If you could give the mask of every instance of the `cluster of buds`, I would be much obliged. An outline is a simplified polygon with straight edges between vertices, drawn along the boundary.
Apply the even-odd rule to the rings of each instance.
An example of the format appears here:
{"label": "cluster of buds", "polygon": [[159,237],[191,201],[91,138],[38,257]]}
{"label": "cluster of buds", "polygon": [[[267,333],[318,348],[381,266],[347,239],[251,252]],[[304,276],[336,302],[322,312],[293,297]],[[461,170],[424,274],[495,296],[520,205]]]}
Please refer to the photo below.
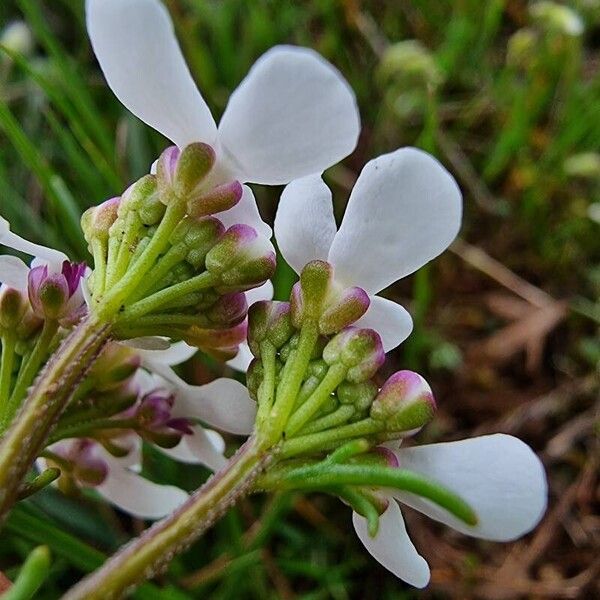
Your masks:
{"label": "cluster of buds", "polygon": [[245,337],[247,304],[244,292],[263,284],[275,271],[275,254],[271,243],[248,224],[237,223],[227,227],[228,214],[242,199],[244,189],[238,181],[222,183],[223,176],[215,172],[215,154],[211,146],[195,142],[184,148],[171,147],[163,152],[157,163],[156,175],[147,175],[134,184],[123,194],[87,211],[82,218],[82,224],[96,267],[90,281],[92,310],[116,314],[115,332],[118,337],[127,338],[157,335],[185,341],[221,358],[232,358]]}
{"label": "cluster of buds", "polygon": [[[271,423],[283,405],[288,406],[281,430],[284,455],[291,457],[331,449],[344,441],[366,436],[371,446],[412,433],[432,419],[435,403],[430,388],[422,377],[410,371],[401,371],[394,374],[380,387],[378,372],[386,359],[380,337],[376,331],[358,326],[357,322],[369,306],[369,296],[360,288],[341,289],[334,282],[332,267],[324,261],[313,261],[306,266],[292,292],[290,302],[258,302],[251,307],[249,315],[248,343],[254,357],[248,371],[248,386],[250,394],[259,403],[259,429],[262,403],[270,404],[262,414],[265,423]],[[293,398],[285,398],[290,389],[290,373],[297,373],[301,369],[297,385],[292,390]],[[314,335],[309,346],[301,348],[309,328],[314,328]],[[265,391],[268,385],[273,388],[272,394]]]}

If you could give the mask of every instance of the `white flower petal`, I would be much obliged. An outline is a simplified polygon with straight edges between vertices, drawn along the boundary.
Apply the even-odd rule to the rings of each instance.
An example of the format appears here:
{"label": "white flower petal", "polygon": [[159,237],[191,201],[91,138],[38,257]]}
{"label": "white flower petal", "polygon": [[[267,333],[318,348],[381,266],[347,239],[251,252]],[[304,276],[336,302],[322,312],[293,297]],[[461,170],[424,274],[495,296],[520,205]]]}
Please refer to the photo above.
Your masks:
{"label": "white flower petal", "polygon": [[368,311],[354,324],[359,327],[373,329],[378,332],[382,340],[384,351],[387,353],[395,348],[408,338],[413,328],[413,323],[410,314],[399,304],[390,300],[377,296],[371,296]]}
{"label": "white flower petal", "polygon": [[252,432],[256,413],[256,404],[250,397],[246,388],[240,383],[232,379],[220,378],[206,385],[200,386],[193,386],[187,385],[178,389],[172,414],[176,417],[195,417],[220,430],[236,434],[245,435]]}
{"label": "white flower petal", "polygon": [[193,347],[182,341],[176,343],[170,344],[168,348],[164,349],[141,349],[138,345],[139,353],[146,365],[152,366],[158,363],[163,365],[172,366],[180,364],[188,360],[197,353],[197,348]]}
{"label": "white flower petal", "polygon": [[223,455],[224,445],[222,437],[216,432],[204,429],[199,425],[193,427],[194,433],[191,435],[184,435],[178,445],[171,449],[163,448],[157,448],[163,453],[180,462],[191,464],[202,464],[214,471],[221,469],[228,462]]}
{"label": "white flower petal", "polygon": [[235,206],[228,210],[213,215],[221,221],[226,228],[236,224],[245,224],[254,228],[258,234],[270,239],[272,234],[270,226],[262,220],[253,192],[247,185],[244,185],[241,199]]}
{"label": "white flower petal", "polygon": [[167,11],[159,0],[86,0],[87,27],[94,51],[110,87],[119,100],[136,116],[180,146],[197,141],[213,144],[216,137],[216,125],[206,104],[195,85],[175,37],[171,20]]}
{"label": "white flower petal", "polygon": [[254,288],[245,292],[246,296],[247,303],[249,307],[253,304],[258,301],[265,300],[270,300],[273,298],[274,290],[272,282],[269,280],[262,285],[256,288]]}
{"label": "white flower petal", "polygon": [[356,513],[352,513],[353,522],[357,535],[365,547],[373,557],[387,569],[399,578],[416,587],[423,588],[428,584],[430,577],[430,572],[427,562],[417,551],[408,535],[400,508],[394,500],[390,497],[388,507],[379,520],[379,529],[377,535],[373,538],[369,535],[366,519]]}
{"label": "white flower petal", "polygon": [[57,250],[31,242],[21,237],[10,231],[8,221],[0,218],[0,244],[42,260],[42,262],[32,263],[32,268],[38,264],[46,264],[54,271],[60,272],[62,265],[68,258],[65,254]]}
{"label": "white flower petal", "polygon": [[331,192],[319,175],[310,175],[291,182],[283,191],[278,207],[275,220],[275,235],[279,249],[288,264],[299,274],[307,263],[313,260],[327,260],[330,247],[337,230],[334,216]]}
{"label": "white flower petal", "polygon": [[226,364],[233,369],[241,372],[245,373],[254,357],[247,343],[245,342],[239,345],[238,352],[234,358],[229,360]]}
{"label": "white flower petal", "polygon": [[16,257],[8,255],[0,255],[0,283],[7,286],[23,292],[27,291],[28,281],[29,267],[20,259]]}
{"label": "white flower petal", "polygon": [[188,499],[188,493],[174,486],[157,484],[146,479],[128,469],[123,467],[115,461],[111,461],[107,478],[96,490],[106,499],[127,513],[145,519],[158,519],[170,513]]}
{"label": "white flower petal", "polygon": [[347,285],[357,285],[374,294],[401,278],[412,273],[445,250],[457,234],[460,226],[462,207],[461,193],[453,178],[436,159],[424,152],[413,148],[404,148],[370,161],[363,169],[352,191],[340,229],[332,244],[328,259],[336,268],[336,275]]}
{"label": "white flower petal", "polygon": [[477,513],[480,523],[474,527],[468,526],[434,504],[412,494],[393,491],[394,496],[410,506],[466,534],[481,538],[499,541],[508,541],[520,537],[535,527],[544,514],[547,503],[547,485],[544,469],[539,459],[527,445],[515,437],[503,434],[495,434],[454,442],[442,443],[402,449],[397,452],[400,467],[412,470],[431,478],[461,496]]}
{"label": "white flower petal", "polygon": [[247,76],[233,93],[219,126],[219,135],[223,148],[232,161],[234,169],[244,181],[267,184],[285,184],[293,179],[324,170],[352,152],[356,144],[360,128],[360,121],[354,93],[340,73],[317,53],[310,49],[279,45],[265,53],[254,65]]}

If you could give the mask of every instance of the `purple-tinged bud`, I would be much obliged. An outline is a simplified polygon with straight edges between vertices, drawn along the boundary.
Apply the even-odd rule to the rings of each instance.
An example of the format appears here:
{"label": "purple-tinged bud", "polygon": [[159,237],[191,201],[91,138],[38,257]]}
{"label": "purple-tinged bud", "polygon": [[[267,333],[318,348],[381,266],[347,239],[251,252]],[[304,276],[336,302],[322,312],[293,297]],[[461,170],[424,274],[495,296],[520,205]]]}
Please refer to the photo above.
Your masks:
{"label": "purple-tinged bud", "polygon": [[28,303],[27,299],[21,291],[8,287],[0,287],[0,329],[13,330],[21,321],[25,315],[28,307]]}
{"label": "purple-tinged bud", "polygon": [[144,396],[135,413],[139,428],[138,433],[146,439],[163,447],[173,447],[178,444],[183,435],[193,434],[189,421],[183,418],[173,418],[171,414],[174,401],[174,395],[155,390]]}
{"label": "purple-tinged bud", "polygon": [[398,458],[394,452],[388,448],[384,446],[378,446],[373,449],[373,453],[380,457],[385,466],[388,466],[392,468],[399,468],[400,466]]}
{"label": "purple-tinged bud", "polygon": [[378,386],[372,381],[368,380],[360,383],[351,383],[347,381],[341,383],[338,387],[336,393],[341,404],[352,405],[361,413],[368,410],[371,406],[378,392]]}
{"label": "purple-tinged bud", "polygon": [[232,354],[229,358],[235,356],[239,344],[245,341],[247,332],[247,322],[245,320],[237,325],[227,328],[203,328],[196,326],[189,327],[181,337],[185,342],[202,350],[207,353],[220,355],[222,352],[226,355]]}
{"label": "purple-tinged bud", "polygon": [[320,260],[316,260],[307,264],[304,268],[300,276],[300,280],[293,288],[291,296],[292,318],[295,327],[299,328],[305,318],[310,318],[318,321],[322,313],[325,301],[331,290],[333,279],[333,268],[329,263]]}
{"label": "purple-tinged bud", "polygon": [[356,287],[344,289],[333,301],[329,300],[319,319],[319,328],[321,333],[325,335],[330,335],[338,332],[354,323],[365,314],[370,304],[370,300],[369,296],[362,288]]}
{"label": "purple-tinged bud", "polygon": [[238,224],[229,228],[218,243],[209,251],[206,257],[206,268],[209,273],[219,279],[219,283],[214,287],[219,291],[223,292],[232,291],[244,291],[259,286],[272,276],[275,270],[275,252],[273,246],[267,238],[258,234],[252,227],[242,224]]}
{"label": "purple-tinged bud", "polygon": [[46,265],[35,267],[29,271],[28,280],[28,296],[34,313],[41,318],[55,319],[76,317],[80,316],[81,311],[84,306],[83,299],[76,305],[69,301],[75,294],[85,273],[86,267],[84,263],[72,263],[64,260],[61,273],[50,274]]}
{"label": "purple-tinged bud", "polygon": [[248,306],[246,296],[243,292],[234,292],[219,297],[218,299],[205,313],[210,322],[220,326],[230,327],[238,324],[244,320],[248,312]]}
{"label": "purple-tinged bud", "polygon": [[328,343],[323,352],[323,359],[330,365],[341,363],[348,368],[346,379],[353,383],[363,382],[372,378],[385,360],[385,355],[380,337],[374,330],[349,327],[337,335]]}
{"label": "purple-tinged bud", "polygon": [[370,414],[373,419],[382,423],[387,432],[404,432],[419,429],[430,421],[434,414],[436,406],[430,386],[419,374],[404,369],[392,375],[385,383],[372,404]]}
{"label": "purple-tinged bud", "polygon": [[70,468],[72,476],[80,483],[86,486],[94,487],[103,483],[107,477],[109,468],[107,464],[102,458],[98,457],[96,451],[97,447],[97,443],[90,439],[84,438],[68,442],[64,442],[53,448],[53,452],[62,458]]}
{"label": "purple-tinged bud", "polygon": [[260,346],[263,341],[269,340],[275,349],[279,349],[289,341],[294,332],[291,322],[291,313],[290,304],[286,302],[270,301],[265,300],[254,303],[251,307],[248,314],[248,343],[252,352],[256,356],[260,356]]}
{"label": "purple-tinged bud", "polygon": [[216,214],[228,210],[236,205],[241,199],[243,192],[242,184],[238,181],[232,182],[220,185],[201,195],[192,197],[187,203],[186,210],[189,215],[196,217],[201,217]]}
{"label": "purple-tinged bud", "polygon": [[93,239],[108,240],[110,228],[117,219],[120,201],[120,197],[114,197],[104,202],[97,206],[90,208],[84,212],[81,218],[81,225],[86,239],[89,243]]}
{"label": "purple-tinged bud", "polygon": [[211,170],[215,162],[215,152],[209,145],[198,142],[189,145],[181,150],[174,146],[167,148],[160,156],[157,165],[157,175],[158,187],[161,192],[161,198],[168,201],[169,194],[173,194],[182,200],[189,200],[202,193],[202,188],[206,177]]}

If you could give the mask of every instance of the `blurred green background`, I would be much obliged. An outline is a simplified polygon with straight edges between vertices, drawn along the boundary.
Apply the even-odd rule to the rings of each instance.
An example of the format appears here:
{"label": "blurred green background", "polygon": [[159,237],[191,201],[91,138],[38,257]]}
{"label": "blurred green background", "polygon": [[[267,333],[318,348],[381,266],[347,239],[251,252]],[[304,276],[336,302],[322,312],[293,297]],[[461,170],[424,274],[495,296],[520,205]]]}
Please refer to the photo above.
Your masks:
{"label": "blurred green background", "polygon": [[[170,568],[156,584],[137,593],[140,598],[290,599],[511,598],[591,598],[600,596],[599,440],[600,279],[600,0],[582,0],[561,4],[507,0],[337,0],[252,0],[167,0],[183,50],[203,94],[216,115],[222,113],[230,93],[260,54],[278,42],[314,47],[341,70],[357,93],[363,121],[362,139],[353,155],[325,175],[335,192],[338,218],[358,171],[369,158],[404,145],[417,145],[435,154],[456,176],[465,195],[465,218],[460,240],[439,260],[385,293],[409,308],[416,322],[414,335],[390,357],[387,369],[416,368],[431,381],[440,406],[437,421],[420,434],[417,441],[449,440],[500,430],[520,436],[539,452],[550,474],[550,509],[540,528],[523,540],[507,545],[470,540],[407,511],[407,524],[416,545],[432,566],[432,586],[424,592],[410,590],[370,559],[353,534],[348,507],[322,496],[255,498],[241,504]],[[71,257],[88,258],[77,222],[83,209],[121,191],[144,172],[167,142],[126,112],[105,85],[85,34],[82,2],[73,0],[2,0],[0,6],[0,211],[18,233],[66,250]],[[53,556],[52,573],[37,598],[56,598],[119,545],[144,526],[85,495],[69,498],[49,490],[18,506],[0,537],[0,567],[12,579],[25,556],[40,542],[49,545]],[[148,454],[148,477],[194,489],[208,473]],[[217,375],[217,367],[197,359],[185,369],[189,379],[200,383]],[[257,189],[263,217],[271,223],[280,189]],[[276,277],[276,293],[284,298],[294,279],[283,263]]]}

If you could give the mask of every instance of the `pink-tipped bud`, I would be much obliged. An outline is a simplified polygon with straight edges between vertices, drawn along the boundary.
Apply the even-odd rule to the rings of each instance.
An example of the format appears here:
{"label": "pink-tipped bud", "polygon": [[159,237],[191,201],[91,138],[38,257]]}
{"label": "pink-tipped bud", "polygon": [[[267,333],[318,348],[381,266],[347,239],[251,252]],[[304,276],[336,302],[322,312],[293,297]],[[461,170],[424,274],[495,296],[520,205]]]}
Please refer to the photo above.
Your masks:
{"label": "pink-tipped bud", "polygon": [[188,214],[195,217],[199,217],[211,215],[228,210],[236,205],[241,199],[243,192],[242,184],[238,181],[232,182],[220,185],[207,192],[197,196],[192,196],[188,201],[186,206]]}
{"label": "pink-tipped bud", "polygon": [[227,360],[234,357],[237,351],[238,346],[246,339],[247,329],[247,322],[245,320],[237,325],[227,328],[201,328],[197,326],[192,326],[186,330],[182,337],[185,342],[200,349],[206,353],[219,358],[224,358]]}
{"label": "pink-tipped bud", "polygon": [[252,353],[256,356],[260,356],[260,347],[263,341],[269,340],[276,349],[280,349],[284,344],[288,342],[294,333],[294,329],[291,322],[291,311],[290,304],[286,302],[270,301],[265,300],[254,303],[249,310],[248,321],[248,342]]}
{"label": "pink-tipped bud", "polygon": [[188,248],[187,252],[186,259],[196,270],[204,267],[206,256],[209,251],[219,242],[225,232],[225,228],[219,220],[213,217],[196,218],[188,216],[180,222],[171,235],[169,240],[172,245],[183,244]]}
{"label": "pink-tipped bud", "polygon": [[434,414],[436,405],[431,388],[422,376],[412,371],[404,370],[392,375],[385,383],[373,402],[370,413],[371,417],[381,423],[387,432],[405,432],[421,428],[431,420]]}
{"label": "pink-tipped bud", "polygon": [[338,332],[354,323],[365,314],[370,304],[370,300],[369,296],[362,288],[356,287],[344,289],[340,294],[331,294],[326,306],[319,319],[319,328],[321,333],[325,335],[330,335]]}
{"label": "pink-tipped bud", "polygon": [[81,218],[81,224],[86,240],[89,242],[94,239],[99,239],[104,241],[108,240],[110,228],[117,219],[120,201],[119,196],[108,200],[97,206],[90,208],[84,212]]}
{"label": "pink-tipped bud", "polygon": [[248,306],[246,296],[243,292],[234,292],[219,297],[218,299],[205,313],[210,322],[216,325],[226,327],[231,327],[238,324],[244,320],[248,311]]}
{"label": "pink-tipped bud", "polygon": [[239,224],[231,227],[226,231],[222,238],[208,253],[206,257],[206,268],[210,274],[218,278],[219,282],[215,287],[219,292],[244,291],[259,286],[272,276],[275,270],[275,252],[273,246],[267,238],[258,234],[253,228],[247,225]]}
{"label": "pink-tipped bud", "polygon": [[171,146],[164,151],[159,158],[157,166],[157,175],[158,187],[161,192],[161,197],[168,200],[170,194],[174,194],[178,198],[186,201],[202,193],[204,180],[212,168],[215,162],[215,152],[209,145],[198,142],[190,144],[181,150],[175,146]]}
{"label": "pink-tipped bud", "polygon": [[337,335],[328,343],[323,352],[323,359],[330,365],[341,363],[348,368],[346,379],[352,383],[360,383],[372,378],[385,360],[385,355],[380,337],[374,330],[349,327]]}

